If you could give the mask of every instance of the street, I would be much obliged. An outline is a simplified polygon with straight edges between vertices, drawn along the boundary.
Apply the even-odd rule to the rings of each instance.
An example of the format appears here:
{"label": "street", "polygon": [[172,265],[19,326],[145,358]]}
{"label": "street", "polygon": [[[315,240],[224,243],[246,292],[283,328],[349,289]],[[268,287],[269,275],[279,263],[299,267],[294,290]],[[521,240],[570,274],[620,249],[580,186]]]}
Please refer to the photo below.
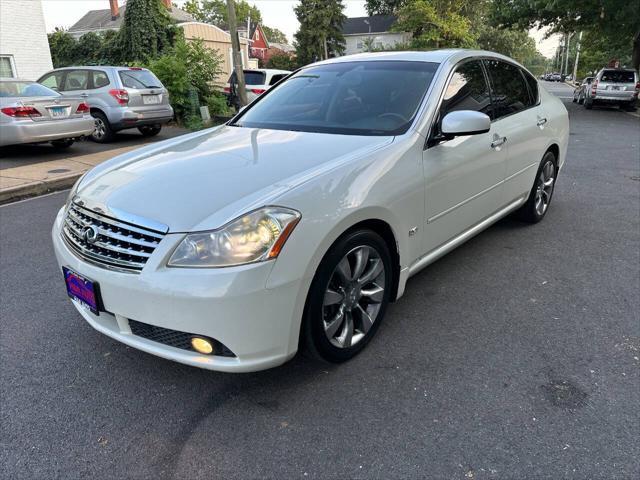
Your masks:
{"label": "street", "polygon": [[560,174],[549,213],[540,224],[529,226],[508,217],[410,279],[403,299],[391,305],[377,335],[358,357],[342,365],[317,364],[300,355],[281,367],[260,373],[233,375],[201,370],[170,362],[127,347],[93,330],[78,314],[66,296],[61,273],[54,259],[50,236],[51,222],[67,196],[67,191],[0,207],[0,261],[1,463],[5,479],[86,478],[287,478],[332,479],[357,478],[607,478],[638,478],[640,474],[640,370],[640,118],[616,108],[587,109],[571,102],[572,89],[565,84],[540,82],[546,88],[563,99],[571,115],[571,137],[567,161]]}

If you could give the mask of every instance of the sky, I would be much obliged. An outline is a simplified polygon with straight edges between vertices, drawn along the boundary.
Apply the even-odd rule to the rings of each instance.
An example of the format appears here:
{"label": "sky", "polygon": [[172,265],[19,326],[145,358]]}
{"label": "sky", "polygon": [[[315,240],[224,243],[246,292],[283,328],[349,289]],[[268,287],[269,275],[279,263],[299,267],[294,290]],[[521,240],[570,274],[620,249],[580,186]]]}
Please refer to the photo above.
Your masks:
{"label": "sky", "polygon": [[[109,0],[42,0],[47,30],[51,31],[56,27],[70,27],[88,11],[98,9],[109,9]],[[294,0],[246,0],[251,4],[255,5],[260,9],[264,24],[277,28],[285,33],[290,43],[293,41],[293,34],[298,30],[298,23],[293,10],[298,1]],[[554,54],[559,41],[557,36],[544,40],[542,32],[533,29],[530,33],[537,42],[538,50],[544,55],[551,58]],[[350,17],[367,16],[364,0],[343,0],[345,5],[345,16]],[[184,4],[184,0],[173,0],[177,5]],[[121,5],[124,1],[120,0]]]}

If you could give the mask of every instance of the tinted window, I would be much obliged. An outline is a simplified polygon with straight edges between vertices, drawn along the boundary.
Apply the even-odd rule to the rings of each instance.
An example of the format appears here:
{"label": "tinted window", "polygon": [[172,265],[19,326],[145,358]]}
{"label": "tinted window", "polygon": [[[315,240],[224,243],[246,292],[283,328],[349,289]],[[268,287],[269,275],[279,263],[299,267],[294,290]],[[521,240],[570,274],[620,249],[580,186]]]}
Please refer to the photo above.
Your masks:
{"label": "tinted window", "polygon": [[93,78],[93,88],[101,88],[105,86],[109,85],[110,82],[108,77],[106,73],[102,71],[94,71],[92,72]]}
{"label": "tinted window", "polygon": [[54,72],[43,77],[38,82],[42,84],[49,88],[60,90],[62,86],[62,80],[64,72],[59,71],[58,72]]}
{"label": "tinted window", "polygon": [[600,81],[610,83],[635,83],[635,76],[633,71],[607,70],[602,73]]}
{"label": "tinted window", "polygon": [[438,65],[434,63],[401,61],[373,61],[369,62],[344,62],[306,68],[284,81],[258,100],[234,123],[240,126],[286,130],[362,135],[395,135],[403,133],[408,129],[432,80]]}
{"label": "tinted window", "polygon": [[538,83],[536,79],[531,75],[527,72],[523,70],[520,70],[526,81],[529,87],[529,92],[531,96],[529,106],[537,105],[539,96],[538,87]]}
{"label": "tinted window", "polygon": [[87,89],[89,76],[89,71],[85,70],[74,70],[72,71],[68,71],[66,77],[63,90],[67,91]]}
{"label": "tinted window", "polygon": [[121,70],[118,72],[124,87],[134,89],[157,88],[162,88],[162,84],[151,71],[143,69],[130,69],[126,70]]}
{"label": "tinted window", "polygon": [[496,119],[519,112],[528,107],[531,103],[527,86],[519,68],[513,65],[497,60],[488,60],[486,63],[491,82],[493,107],[492,118]]}
{"label": "tinted window", "polygon": [[489,115],[491,108],[490,95],[481,63],[478,61],[471,61],[463,64],[456,69],[446,90],[440,112],[440,120],[448,113],[459,110],[471,110],[481,112]]}
{"label": "tinted window", "polygon": [[273,85],[279,81],[286,76],[288,75],[286,74],[276,74],[271,77],[271,79],[269,85]]}
{"label": "tinted window", "polygon": [[25,82],[12,81],[8,82],[0,82],[0,97],[59,97],[60,94],[38,83],[32,82]]}

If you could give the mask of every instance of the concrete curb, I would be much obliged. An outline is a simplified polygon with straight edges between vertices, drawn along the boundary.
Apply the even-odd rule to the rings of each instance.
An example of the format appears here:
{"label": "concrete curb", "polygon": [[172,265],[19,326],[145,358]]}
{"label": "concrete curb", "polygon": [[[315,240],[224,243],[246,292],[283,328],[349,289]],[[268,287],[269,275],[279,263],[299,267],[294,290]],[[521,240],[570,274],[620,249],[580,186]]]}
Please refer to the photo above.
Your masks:
{"label": "concrete curb", "polygon": [[71,174],[44,181],[36,181],[21,185],[5,188],[0,191],[0,205],[11,203],[28,198],[42,195],[70,188],[84,172],[78,173],[76,172]]}

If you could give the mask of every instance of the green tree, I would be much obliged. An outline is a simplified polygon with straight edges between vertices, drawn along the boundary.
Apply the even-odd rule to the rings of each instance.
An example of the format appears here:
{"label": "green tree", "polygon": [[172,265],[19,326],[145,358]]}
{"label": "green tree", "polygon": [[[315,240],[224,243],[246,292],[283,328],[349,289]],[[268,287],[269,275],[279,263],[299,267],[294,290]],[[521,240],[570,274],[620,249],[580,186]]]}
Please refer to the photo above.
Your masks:
{"label": "green tree", "polygon": [[640,68],[640,9],[637,2],[621,0],[494,0],[492,11],[493,20],[497,25],[512,26],[518,26],[524,28],[530,28],[534,26],[551,27],[553,32],[574,32],[583,31],[615,43],[623,42],[628,52],[632,53],[633,62],[636,69]]}
{"label": "green tree", "polygon": [[397,12],[398,19],[392,29],[396,31],[411,32],[413,36],[412,43],[413,48],[421,49],[453,47],[472,47],[476,42],[471,30],[471,22],[463,13],[463,9],[467,2],[460,0],[446,0],[435,2],[427,0],[413,0],[403,5]]}
{"label": "green tree", "polygon": [[367,11],[370,16],[375,15],[384,15],[395,14],[404,4],[409,3],[410,0],[366,0],[365,7]]}
{"label": "green tree", "polygon": [[[227,5],[225,0],[188,0],[182,8],[199,21],[212,24],[224,29],[228,29],[228,12]],[[261,11],[256,7],[250,4],[245,0],[235,0],[236,15],[239,25],[245,25],[248,17],[252,23],[262,23]]]}
{"label": "green tree", "polygon": [[342,25],[346,17],[343,12],[344,6],[341,0],[300,0],[300,3],[293,9],[300,24],[300,28],[295,35],[296,48],[298,61],[303,65],[316,60],[328,58],[343,54],[345,47],[345,42],[342,32]]}
{"label": "green tree", "polygon": [[270,56],[270,57],[266,64],[266,68],[270,68],[277,69],[293,71],[299,68],[296,58],[292,55],[284,53],[277,53]]}
{"label": "green tree", "polygon": [[156,57],[172,46],[174,32],[170,32],[172,23],[165,9],[160,0],[128,0],[122,25],[119,32],[119,50],[123,61],[128,62],[144,61]]}
{"label": "green tree", "polygon": [[79,38],[75,47],[75,59],[81,59],[83,64],[93,65],[102,63],[101,58],[103,41],[103,37],[94,32],[90,32],[83,35]]}
{"label": "green tree", "polygon": [[77,42],[67,31],[56,27],[54,31],[48,35],[48,39],[53,65],[56,68],[72,65],[75,59],[76,50],[75,50]]}
{"label": "green tree", "polygon": [[272,28],[262,24],[262,28],[269,42],[277,43],[286,44],[288,43],[286,35],[283,32],[276,28]]}

